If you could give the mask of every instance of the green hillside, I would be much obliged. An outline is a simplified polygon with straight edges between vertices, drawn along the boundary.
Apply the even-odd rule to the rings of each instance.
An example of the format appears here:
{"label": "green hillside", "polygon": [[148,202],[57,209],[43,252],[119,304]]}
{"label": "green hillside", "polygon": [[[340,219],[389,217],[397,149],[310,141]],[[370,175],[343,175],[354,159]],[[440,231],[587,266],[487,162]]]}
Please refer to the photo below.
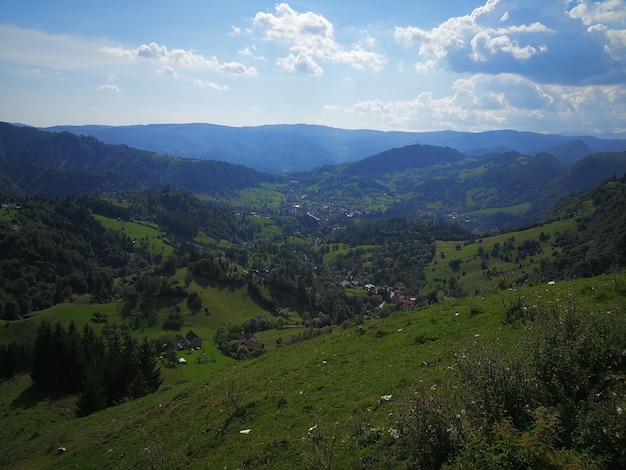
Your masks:
{"label": "green hillside", "polygon": [[[623,460],[623,437],[617,435],[589,445],[584,443],[603,436],[603,428],[623,425],[622,414],[615,414],[615,406],[626,406],[623,383],[624,363],[618,350],[606,349],[618,362],[605,365],[609,380],[601,385],[620,394],[599,403],[597,413],[580,407],[586,428],[579,441],[559,441],[562,429],[582,431],[551,407],[532,402],[527,426],[503,417],[483,418],[464,406],[464,400],[483,399],[473,393],[510,393],[521,393],[516,384],[504,370],[514,359],[531,361],[523,354],[536,324],[503,324],[504,308],[516,299],[537,313],[595,315],[597,322],[623,326],[611,333],[611,338],[625,345],[623,298],[626,279],[624,272],[608,277],[524,288],[514,294],[507,291],[395,314],[392,318],[366,322],[306,341],[281,347],[258,359],[211,371],[189,384],[165,385],[157,394],[114,407],[84,418],[73,418],[76,399],[70,396],[43,396],[31,387],[26,376],[2,383],[0,408],[5,419],[2,429],[2,464],[14,468],[179,468],[351,468],[410,467],[449,460],[452,468],[483,466],[487,459],[532,465],[551,460],[557,469],[572,465],[612,465]],[[457,369],[465,366],[460,353],[491,357],[490,375],[500,370],[499,382],[456,388],[469,378]],[[434,448],[419,440],[421,421],[434,434],[447,421],[458,426],[458,437],[445,430]],[[590,365],[575,356],[561,368],[568,374]],[[575,338],[559,337],[564,348],[572,348]],[[493,428],[478,427],[493,420]],[[590,340],[597,333],[587,330]]]}
{"label": "green hillside", "polygon": [[[505,231],[478,232],[471,219],[518,215],[538,209],[524,197],[541,187],[560,195],[569,175],[553,157],[511,154],[392,172],[379,179],[345,175],[334,166],[319,170],[324,176],[311,185],[313,173],[243,191],[232,206],[169,187],[55,198],[23,197],[4,205],[0,213],[0,411],[4,419],[0,435],[0,465],[13,468],[499,468],[619,468],[625,465],[626,337],[624,302],[626,293],[626,178],[611,178],[582,193],[553,202],[556,208],[545,221]],[[440,197],[445,190],[476,209],[471,213],[451,212],[446,219],[394,217],[394,197],[410,205],[419,191],[431,197],[423,210],[432,214],[452,208]],[[506,179],[514,192],[505,196],[490,182]],[[60,148],[70,152],[77,141],[69,137]],[[372,212],[349,206],[366,201]],[[611,167],[619,158],[600,156]]]}

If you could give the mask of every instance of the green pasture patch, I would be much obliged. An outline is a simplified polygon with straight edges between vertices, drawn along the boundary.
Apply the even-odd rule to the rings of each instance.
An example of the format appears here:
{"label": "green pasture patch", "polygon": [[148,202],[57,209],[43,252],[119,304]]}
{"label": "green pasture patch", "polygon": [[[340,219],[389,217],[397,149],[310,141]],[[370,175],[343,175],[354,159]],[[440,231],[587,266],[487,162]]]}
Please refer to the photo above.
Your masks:
{"label": "green pasture patch", "polygon": [[258,187],[247,188],[237,191],[237,197],[229,199],[228,202],[231,207],[250,208],[255,208],[256,210],[267,209],[278,209],[283,199],[283,195],[275,189],[273,185],[265,184]]}
{"label": "green pasture patch", "polygon": [[131,201],[129,200],[125,200],[117,198],[109,197],[101,197],[101,199],[108,202],[113,205],[117,207],[123,208],[127,208],[131,207]]}
{"label": "green pasture patch", "polygon": [[218,243],[218,240],[210,236],[203,233],[200,233],[199,235],[194,238],[194,242],[201,244],[208,245],[214,245]]}
{"label": "green pasture patch", "polygon": [[[455,276],[457,283],[465,294],[472,294],[477,291],[483,292],[492,288],[493,281],[487,277],[487,270],[481,268],[486,265],[489,270],[495,273],[505,273],[514,280],[526,277],[532,282],[540,282],[540,264],[542,259],[552,261],[555,249],[552,245],[556,234],[576,229],[575,220],[567,219],[553,222],[523,230],[500,234],[475,240],[470,243],[466,241],[437,241],[435,256],[429,265],[425,267],[426,280],[430,286],[437,286]],[[479,248],[490,254],[496,244],[503,246],[509,239],[514,239],[514,247],[528,240],[538,240],[542,251],[534,256],[528,256],[516,263],[517,247],[511,253],[511,258],[508,262],[493,256],[483,260],[478,254]],[[455,271],[448,264],[456,261],[460,262],[459,269]],[[544,241],[540,241],[543,232]]]}
{"label": "green pasture patch", "polygon": [[12,341],[21,342],[27,342],[34,341],[41,321],[45,320],[53,324],[60,323],[66,328],[73,320],[79,330],[88,323],[95,332],[99,332],[106,323],[95,323],[91,321],[94,313],[98,311],[107,316],[107,325],[124,323],[119,313],[124,303],[116,302],[104,304],[90,303],[88,295],[77,297],[74,302],[58,304],[47,309],[32,313],[29,318],[8,322],[0,329],[0,343],[8,343]]}
{"label": "green pasture patch", "polygon": [[[531,205],[528,201],[520,204],[511,206],[503,207],[497,207],[481,209],[468,212],[468,215],[473,216],[480,216],[491,215],[499,213],[514,215],[519,215],[523,214],[527,212],[531,209]],[[471,206],[469,202],[467,206]]]}
{"label": "green pasture patch", "polygon": [[268,312],[259,307],[249,295],[247,291],[247,286],[236,287],[231,285],[223,285],[218,283],[199,281],[199,283],[195,279],[189,287],[190,292],[197,291],[202,300],[202,305],[208,309],[209,313],[207,316],[203,311],[198,313],[190,317],[190,323],[199,325],[210,329],[214,331],[220,327],[232,324],[237,325],[250,318],[261,315],[268,315]]}
{"label": "green pasture patch", "polygon": [[349,250],[354,250],[361,249],[367,252],[371,250],[377,246],[375,245],[358,245],[354,247],[350,247],[348,244],[338,243],[334,243],[326,245],[330,251],[323,255],[323,264],[331,264],[335,262],[338,255],[346,255]]}
{"label": "green pasture patch", "polygon": [[166,257],[170,255],[174,252],[174,248],[167,241],[162,235],[156,224],[140,222],[131,222],[123,221],[98,215],[93,216],[106,228],[121,232],[136,243],[148,243],[151,254],[161,254]]}
{"label": "green pasture patch", "polygon": [[18,209],[3,209],[1,210],[0,211],[0,222],[6,222],[11,221],[17,210]]}
{"label": "green pasture patch", "polygon": [[159,362],[162,377],[164,380],[163,386],[173,385],[185,381],[185,382],[202,380],[207,381],[214,375],[226,368],[235,364],[235,360],[222,354],[212,340],[203,340],[203,347],[199,350],[185,350],[177,351],[177,358],[183,358],[186,362],[183,363],[169,364],[163,356]]}
{"label": "green pasture patch", "polygon": [[496,188],[491,188],[479,187],[466,191],[466,203],[467,207],[474,207],[478,205],[483,206],[492,204],[496,204],[498,201],[498,192]]}
{"label": "green pasture patch", "polygon": [[261,234],[266,237],[279,236],[282,234],[282,229],[276,225],[274,221],[271,218],[258,215],[249,215],[247,220],[251,222],[261,226]]}

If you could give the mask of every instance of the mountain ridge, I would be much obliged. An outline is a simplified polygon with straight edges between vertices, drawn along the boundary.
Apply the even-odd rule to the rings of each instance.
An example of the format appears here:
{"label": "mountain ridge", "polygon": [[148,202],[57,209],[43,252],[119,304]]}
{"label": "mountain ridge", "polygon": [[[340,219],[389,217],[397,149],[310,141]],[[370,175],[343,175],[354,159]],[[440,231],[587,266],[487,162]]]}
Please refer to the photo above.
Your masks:
{"label": "mountain ridge", "polygon": [[[381,131],[364,129],[352,130],[305,124],[282,124],[242,127],[232,127],[221,125],[201,123],[184,124],[153,124],[122,126],[89,125],[85,126],[55,126],[40,129],[55,132],[64,131],[96,137],[106,143],[123,144],[161,154],[190,158],[223,160],[232,163],[242,164],[263,172],[289,172],[310,170],[324,164],[337,164],[358,160],[394,148],[414,144],[448,146],[466,154],[483,154],[498,151],[512,150],[529,155],[549,151],[574,141],[580,141],[594,152],[626,150],[626,139],[603,139],[593,136],[568,136],[556,134],[542,134],[524,131],[502,130],[473,133],[448,130],[427,132]],[[584,155],[577,154],[576,159]]]}

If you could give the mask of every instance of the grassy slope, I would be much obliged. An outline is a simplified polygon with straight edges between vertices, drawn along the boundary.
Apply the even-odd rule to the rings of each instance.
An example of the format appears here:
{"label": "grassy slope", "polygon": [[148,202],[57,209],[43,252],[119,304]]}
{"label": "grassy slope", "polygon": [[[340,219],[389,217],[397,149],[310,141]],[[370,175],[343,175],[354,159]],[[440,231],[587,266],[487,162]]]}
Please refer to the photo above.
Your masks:
{"label": "grassy slope", "polygon": [[[435,279],[447,279],[453,276],[459,276],[459,281],[464,292],[472,293],[489,289],[489,282],[485,280],[485,274],[481,267],[482,259],[477,256],[477,250],[481,245],[485,251],[490,252],[496,243],[503,245],[511,237],[515,237],[515,243],[519,244],[527,240],[538,240],[542,232],[550,238],[541,244],[542,253],[535,256],[529,257],[519,263],[509,262],[493,257],[486,261],[487,266],[493,271],[503,273],[508,273],[516,278],[528,274],[532,280],[538,281],[538,270],[542,259],[552,261],[555,252],[552,246],[557,232],[563,232],[576,229],[576,224],[573,218],[568,220],[561,220],[524,230],[484,238],[475,243],[466,245],[461,242],[444,242],[438,241],[436,247],[436,255],[432,262],[425,270],[426,278],[430,285],[435,285]],[[448,266],[449,262],[456,259],[461,261],[459,272],[455,272]],[[440,257],[441,252],[445,253],[445,260]]]}
{"label": "grassy slope", "polygon": [[[364,423],[386,433],[395,423],[398,399],[411,394],[413,384],[440,387],[447,374],[452,352],[461,341],[496,341],[504,347],[513,344],[519,329],[502,324],[502,306],[513,296],[520,296],[528,306],[562,302],[571,292],[579,303],[599,308],[615,309],[625,298],[615,299],[614,281],[625,282],[623,273],[617,277],[607,276],[568,283],[546,284],[474,298],[455,300],[408,312],[398,312],[388,319],[372,321],[346,329],[335,328],[332,333],[308,341],[277,349],[256,360],[232,364],[218,373],[210,373],[190,384],[166,385],[155,395],[115,407],[85,418],[72,418],[74,397],[39,398],[28,386],[30,381],[25,377],[0,385],[0,409],[4,423],[0,431],[0,464],[18,468],[169,468],[188,466],[194,468],[305,468],[322,454],[335,436],[334,468],[353,468],[359,464],[355,435]],[[317,424],[320,438],[316,446],[307,439],[307,430]],[[386,394],[394,395],[390,403],[379,398]],[[67,452],[57,453],[58,446],[66,446]],[[482,312],[472,317],[470,309]],[[283,337],[288,340],[288,330],[283,330]]]}
{"label": "grassy slope", "polygon": [[162,237],[157,225],[145,223],[119,221],[115,219],[97,215],[93,216],[106,228],[119,231],[127,236],[134,241],[143,241],[147,242],[151,253],[156,254],[161,253],[165,257],[171,255],[174,250],[172,246]]}

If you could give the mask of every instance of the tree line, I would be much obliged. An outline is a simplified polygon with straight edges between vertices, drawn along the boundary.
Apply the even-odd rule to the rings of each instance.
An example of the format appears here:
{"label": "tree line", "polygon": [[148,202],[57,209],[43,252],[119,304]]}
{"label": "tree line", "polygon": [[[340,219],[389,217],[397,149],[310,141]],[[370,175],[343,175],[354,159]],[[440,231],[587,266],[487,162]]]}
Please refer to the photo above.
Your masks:
{"label": "tree line", "polygon": [[45,320],[41,322],[33,345],[29,369],[34,386],[43,390],[79,394],[77,415],[84,416],[126,400],[138,398],[155,392],[162,383],[161,375],[156,360],[154,347],[145,337],[140,343],[130,335],[125,335],[114,329],[110,329],[107,336],[96,335],[87,323],[80,332],[73,321],[66,329],[59,322],[54,326]]}

